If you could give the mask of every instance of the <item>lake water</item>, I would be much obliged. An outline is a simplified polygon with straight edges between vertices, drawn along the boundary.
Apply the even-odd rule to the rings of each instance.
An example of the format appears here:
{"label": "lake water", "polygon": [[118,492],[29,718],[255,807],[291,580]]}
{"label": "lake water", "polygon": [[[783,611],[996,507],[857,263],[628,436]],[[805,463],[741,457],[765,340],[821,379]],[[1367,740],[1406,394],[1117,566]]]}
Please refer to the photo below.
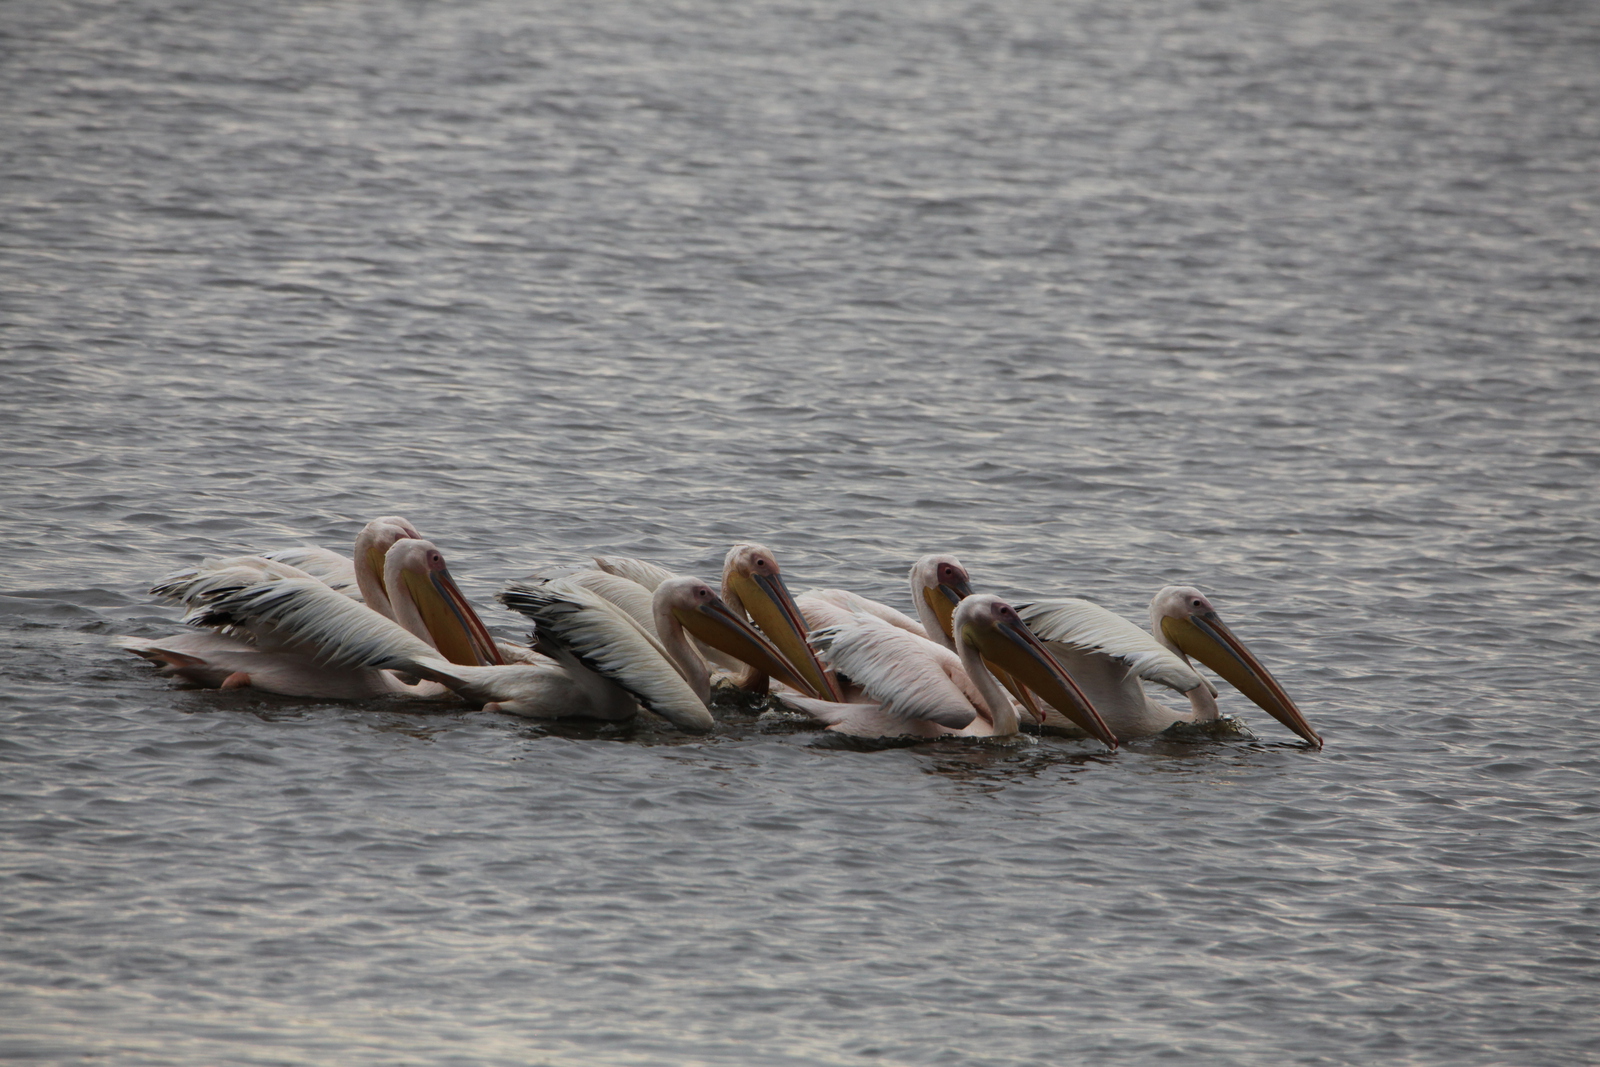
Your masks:
{"label": "lake water", "polygon": [[[13,1],[1,25],[0,533],[0,1058],[12,1063],[434,1065],[1590,1064],[1600,1058],[1600,678],[1600,6],[1557,0],[1026,0],[761,4]],[[456,707],[319,702],[174,687],[108,639],[175,630],[177,611],[145,594],[154,578],[206,555],[348,541],[368,518],[394,512],[432,536],[500,634],[523,632],[491,595],[536,564],[619,552],[713,578],[731,541],[769,543],[794,589],[837,584],[908,607],[903,574],[921,553],[958,553],[981,589],[1013,598],[1082,595],[1132,617],[1169,581],[1205,588],[1328,740],[1318,752],[1224,689],[1258,740],[1097,745],[1031,735],[1006,743],[855,744],[730,710],[715,734],[533,723]]]}

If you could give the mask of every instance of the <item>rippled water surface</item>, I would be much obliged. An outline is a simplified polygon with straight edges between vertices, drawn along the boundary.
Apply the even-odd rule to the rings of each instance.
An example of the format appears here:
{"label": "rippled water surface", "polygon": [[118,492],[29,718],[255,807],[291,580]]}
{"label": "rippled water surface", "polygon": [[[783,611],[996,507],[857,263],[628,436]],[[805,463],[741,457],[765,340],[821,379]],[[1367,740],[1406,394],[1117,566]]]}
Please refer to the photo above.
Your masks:
{"label": "rippled water surface", "polygon": [[[805,3],[13,3],[0,23],[1,257],[0,533],[0,1060],[153,1064],[1583,1064],[1600,1056],[1597,680],[1600,488],[1600,8],[1557,0]],[[145,594],[153,578],[204,555],[349,540],[368,517],[402,513],[435,540],[503,635],[521,629],[490,597],[536,563],[616,551],[713,577],[730,541],[765,540],[795,587],[838,584],[905,605],[905,568],[925,551],[959,553],[981,587],[1007,596],[1082,595],[1135,618],[1160,584],[1198,583],[1266,660],[1328,741],[1312,752],[1233,692],[1223,702],[1259,739],[1099,746],[1033,735],[1008,743],[854,744],[726,708],[717,733],[538,724],[463,708],[325,703],[175,687],[108,641],[173,631],[177,612]]]}

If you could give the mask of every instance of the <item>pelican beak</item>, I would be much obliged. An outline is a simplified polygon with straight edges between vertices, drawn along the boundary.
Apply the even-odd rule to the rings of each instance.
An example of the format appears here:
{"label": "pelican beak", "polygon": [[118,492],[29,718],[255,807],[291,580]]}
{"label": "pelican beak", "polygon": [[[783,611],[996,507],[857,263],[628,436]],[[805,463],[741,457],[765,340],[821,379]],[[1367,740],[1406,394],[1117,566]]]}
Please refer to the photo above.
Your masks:
{"label": "pelican beak", "polygon": [[976,648],[987,662],[994,662],[1026,688],[1031,689],[1082,729],[1114,750],[1119,742],[1087,697],[1054,657],[1024,625],[1004,623],[994,627],[968,625],[963,632],[964,641]]}
{"label": "pelican beak", "polygon": [[756,575],[734,570],[727,578],[738,598],[760,629],[798,671],[807,684],[803,687],[817,698],[833,702],[843,702],[843,696],[836,681],[823,668],[807,641],[804,618],[779,575]]}
{"label": "pelican beak", "polygon": [[1046,714],[1040,707],[1027,687],[1018,681],[1003,667],[985,660],[985,665],[1001,684],[1023,707],[1033,718],[1040,725],[1046,721]]}
{"label": "pelican beak", "polygon": [[730,608],[719,596],[710,602],[691,609],[674,609],[674,615],[687,631],[704,643],[753,667],[764,675],[773,677],[811,697],[824,699],[773,643]]}
{"label": "pelican beak", "polygon": [[500,665],[504,661],[487,629],[446,570],[429,571],[425,574],[408,571],[402,573],[407,587],[441,655],[451,662],[464,665]]}
{"label": "pelican beak", "polygon": [[966,579],[959,579],[953,582],[944,583],[931,587],[924,587],[922,595],[939,620],[942,628],[947,637],[953,637],[953,614],[960,601],[974,592]]}
{"label": "pelican beak", "polygon": [[1164,635],[1184,653],[1193,657],[1217,673],[1264,710],[1305,740],[1320,748],[1324,743],[1276,680],[1213,611],[1184,618],[1165,617],[1160,621]]}

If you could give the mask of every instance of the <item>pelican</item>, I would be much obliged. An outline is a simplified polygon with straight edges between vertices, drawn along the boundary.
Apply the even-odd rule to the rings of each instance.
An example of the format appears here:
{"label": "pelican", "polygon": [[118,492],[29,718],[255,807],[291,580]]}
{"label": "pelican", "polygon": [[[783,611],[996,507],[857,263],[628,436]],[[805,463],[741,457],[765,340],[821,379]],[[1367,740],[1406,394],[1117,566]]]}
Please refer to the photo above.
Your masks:
{"label": "pelican", "polygon": [[[907,632],[923,637],[954,652],[953,614],[959,602],[973,592],[967,570],[954,556],[941,554],[924,555],[912,565],[909,574],[911,600],[919,620],[913,620],[891,607],[845,590],[828,589],[805,592],[796,599],[812,629],[846,624],[855,613],[871,614]],[[1046,713],[1025,687],[1019,683],[1001,666],[991,661],[985,665],[1006,690],[1039,722],[1045,722]]]}
{"label": "pelican", "polygon": [[272,582],[296,582],[313,585],[340,604],[380,619],[379,615],[306,572],[277,560],[249,556],[207,560],[199,567],[168,576],[151,592],[183,601],[189,609],[183,621],[206,629],[154,639],[118,636],[113,644],[157,664],[161,673],[207,687],[229,689],[250,686],[287,696],[358,700],[390,695],[418,695],[421,687],[406,682],[386,670],[334,666],[319,659],[317,649],[270,625],[252,626],[248,620],[208,610],[207,605],[232,593]]}
{"label": "pelican", "polygon": [[409,537],[394,541],[383,556],[383,589],[388,597],[394,621],[435,648],[450,662],[468,665],[490,665],[506,663],[500,649],[451,576],[441,552],[429,541]]}
{"label": "pelican", "polygon": [[[823,667],[806,639],[807,621],[786,586],[774,554],[766,546],[751,542],[733,544],[725,555],[721,584],[721,597],[731,611],[743,618],[752,619],[805,683],[794,688],[824,700],[839,701],[844,698],[837,682]],[[595,557],[596,565],[608,573],[631,579],[652,590],[674,575],[671,571],[631,557]],[[702,650],[723,668],[746,671],[736,685],[763,692],[769,673],[743,660],[731,660],[716,647]]]}
{"label": "pelican", "polygon": [[[285,695],[334,699],[364,699],[385,695],[442,696],[439,686],[418,685],[363,667],[348,671],[320,660],[320,649],[278,631],[269,620],[256,624],[215,611],[210,605],[228,592],[279,579],[321,581],[315,576],[274,558],[244,556],[206,562],[163,579],[151,592],[183,601],[191,609],[183,621],[221,632],[182,634],[160,639],[119,637],[114,644],[160,665],[162,672],[205,686],[227,688],[250,686]],[[383,559],[384,578],[376,584],[393,619],[449,661],[471,665],[505,663],[499,649],[449,573],[441,552],[429,541],[401,537],[390,544]],[[386,617],[323,583],[327,589],[360,610]],[[371,566],[372,557],[359,553],[356,574]]]}
{"label": "pelican", "polygon": [[644,707],[687,729],[710,729],[711,672],[689,639],[690,635],[762,673],[809,694],[817,692],[780,650],[701,580],[686,576],[663,580],[652,596],[652,627],[647,628],[583,584],[563,578],[541,584],[514,583],[498,596],[506,606],[535,620],[541,650],[546,650],[571,670],[588,670],[604,677],[634,695]]}
{"label": "pelican", "polygon": [[[405,541],[427,542],[405,518],[389,515],[369,522],[355,538],[353,561],[322,549],[307,548],[270,553],[267,558],[287,561],[340,588],[344,573],[337,565],[342,562],[359,590],[357,599],[431,644],[441,648],[452,662],[486,665],[507,662],[537,662],[539,658],[524,646],[493,639],[445,569],[442,557],[424,563],[419,552],[401,551],[402,567],[408,571],[403,584],[412,588],[393,591],[396,581],[390,565],[397,542]],[[461,643],[462,635],[447,621],[442,627],[424,618],[447,610],[471,634],[466,648]],[[428,579],[444,600],[417,595],[424,571],[435,571]]]}
{"label": "pelican", "polygon": [[954,652],[872,615],[860,614],[850,624],[825,628],[812,635],[826,663],[861,687],[867,702],[838,704],[800,699],[794,702],[836,731],[857,736],[1010,736],[1018,731],[1017,709],[985,664],[995,661],[1068,714],[1080,728],[1114,749],[1119,742],[1079,688],[1026,626],[1012,607],[993,595],[974,595],[963,599],[953,612]]}
{"label": "pelican", "polygon": [[[1161,589],[1150,602],[1151,633],[1098,606],[1080,599],[1043,600],[1021,607],[1022,618],[1091,697],[1096,707],[1120,737],[1155,735],[1175,722],[1201,722],[1219,719],[1215,689],[1192,668],[1190,655],[1209,667],[1296,734],[1319,748],[1324,743],[1277,681],[1218,616],[1208,597],[1191,586],[1168,586]],[[1185,695],[1191,703],[1187,713],[1166,708],[1149,697],[1140,680],[1153,682]]]}

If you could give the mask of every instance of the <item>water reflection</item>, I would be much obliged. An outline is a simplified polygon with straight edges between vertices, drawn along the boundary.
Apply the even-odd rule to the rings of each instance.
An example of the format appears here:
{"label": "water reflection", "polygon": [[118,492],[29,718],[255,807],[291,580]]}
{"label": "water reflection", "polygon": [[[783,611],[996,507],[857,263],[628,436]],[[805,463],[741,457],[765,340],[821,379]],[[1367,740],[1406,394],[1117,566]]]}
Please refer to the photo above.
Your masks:
{"label": "water reflection", "polygon": [[921,767],[923,773],[944,778],[955,784],[959,793],[998,794],[1025,781],[1048,780],[1051,787],[1074,784],[1078,774],[1095,767],[1113,765],[1118,757],[1092,741],[1071,742],[1022,735],[998,742],[994,739],[962,738],[914,745],[925,759]]}

